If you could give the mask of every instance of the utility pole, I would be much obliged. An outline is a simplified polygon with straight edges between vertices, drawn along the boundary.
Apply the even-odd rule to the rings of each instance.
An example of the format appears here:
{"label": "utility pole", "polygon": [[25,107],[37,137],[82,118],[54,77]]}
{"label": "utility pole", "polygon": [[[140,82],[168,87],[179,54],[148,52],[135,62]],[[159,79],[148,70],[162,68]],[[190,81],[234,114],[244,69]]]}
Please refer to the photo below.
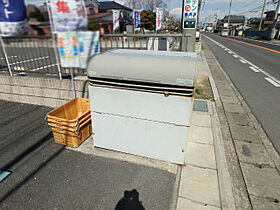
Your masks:
{"label": "utility pole", "polygon": [[170,15],[170,0],[168,0],[168,15]]}
{"label": "utility pole", "polygon": [[263,19],[264,11],[266,3],[266,0],[264,0],[263,6],[262,9],[261,17],[259,27],[258,31],[259,30],[260,32],[261,28]]}
{"label": "utility pole", "polygon": [[231,12],[232,0],[230,0],[229,10],[228,21],[228,27],[229,29],[230,21],[230,16]]}
{"label": "utility pole", "polygon": [[277,5],[275,11],[274,17],[273,21],[274,19],[271,32],[271,39],[273,39],[275,35],[275,28],[278,18],[279,4],[280,0],[278,0],[277,3]]}

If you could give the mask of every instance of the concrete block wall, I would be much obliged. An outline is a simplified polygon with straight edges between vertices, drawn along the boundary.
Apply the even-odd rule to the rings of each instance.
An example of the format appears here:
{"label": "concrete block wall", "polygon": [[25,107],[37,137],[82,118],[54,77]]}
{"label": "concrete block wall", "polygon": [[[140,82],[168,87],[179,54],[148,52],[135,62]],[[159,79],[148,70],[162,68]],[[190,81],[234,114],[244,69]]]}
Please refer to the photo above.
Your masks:
{"label": "concrete block wall", "polygon": [[[0,100],[2,100],[32,104],[41,105],[52,107],[57,107],[72,99],[73,99],[73,95],[71,81],[70,79],[65,79],[61,80],[54,78],[27,77],[16,77],[4,76],[0,75]],[[88,81],[75,81],[76,96],[81,97],[88,98]]]}

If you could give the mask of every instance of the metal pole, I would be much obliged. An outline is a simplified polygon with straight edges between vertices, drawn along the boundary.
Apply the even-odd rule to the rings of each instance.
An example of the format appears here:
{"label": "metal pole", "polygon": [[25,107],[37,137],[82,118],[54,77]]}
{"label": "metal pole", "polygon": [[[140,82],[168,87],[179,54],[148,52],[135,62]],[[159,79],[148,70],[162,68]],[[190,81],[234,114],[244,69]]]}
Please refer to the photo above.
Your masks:
{"label": "metal pole", "polygon": [[276,9],[275,10],[274,18],[273,21],[274,19],[271,32],[271,39],[275,38],[274,37],[275,32],[275,28],[278,18],[279,4],[280,0],[278,0]]}
{"label": "metal pole", "polygon": [[266,0],[264,0],[263,6],[262,9],[261,17],[259,27],[258,29],[260,32],[261,28],[263,19],[264,11],[266,3]]}
{"label": "metal pole", "polygon": [[56,40],[56,38],[53,32],[54,32],[54,28],[51,14],[50,7],[50,0],[46,0],[47,6],[49,17],[50,24],[52,37],[54,52],[55,50],[55,55],[58,69],[59,77],[60,80],[62,80],[62,76],[61,71],[59,59],[57,51]]}
{"label": "metal pole", "polygon": [[182,0],[182,9],[181,22],[181,31],[183,34],[183,23],[184,25],[183,21],[184,9],[184,0]]}
{"label": "metal pole", "polygon": [[0,36],[0,40],[3,51],[5,58],[8,68],[10,76],[13,76],[11,69],[11,68],[8,58],[4,44],[1,33]]}
{"label": "metal pole", "polygon": [[72,67],[70,67],[71,80],[72,84],[73,97],[76,98],[76,94],[75,85],[73,71]]}

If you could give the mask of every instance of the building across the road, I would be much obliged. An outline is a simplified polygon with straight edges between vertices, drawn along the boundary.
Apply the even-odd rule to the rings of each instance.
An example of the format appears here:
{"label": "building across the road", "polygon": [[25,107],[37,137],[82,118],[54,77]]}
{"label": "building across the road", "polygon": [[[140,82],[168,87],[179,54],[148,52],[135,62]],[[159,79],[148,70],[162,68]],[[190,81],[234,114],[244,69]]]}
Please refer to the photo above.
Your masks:
{"label": "building across the road", "polygon": [[134,10],[130,8],[118,3],[114,1],[105,1],[101,2],[98,2],[98,3],[97,7],[92,5],[87,5],[88,19],[93,19],[97,21],[100,25],[100,30],[101,34],[107,33],[111,33],[113,32],[112,28],[113,24],[112,10],[116,10],[120,11],[120,30],[121,32],[126,30],[126,25],[134,23],[133,22],[132,15],[133,11]]}
{"label": "building across the road", "polygon": [[[92,20],[97,24],[99,29],[101,34],[108,33],[113,33],[113,23],[112,10],[116,10],[120,11],[120,32],[125,31],[126,29],[126,25],[133,25],[133,19],[132,17],[133,13],[133,9],[121,4],[114,1],[105,1],[99,2],[96,0],[85,0],[85,4],[89,22]],[[28,33],[34,35],[50,35],[50,27],[48,11],[48,7],[46,3],[38,7],[32,4],[27,5],[27,14],[28,16],[30,29]]]}
{"label": "building across the road", "polygon": [[[264,27],[269,28],[271,25],[272,27],[273,22],[274,14],[275,16],[275,12],[273,9],[272,11],[268,11],[264,13],[266,16],[264,20],[264,24],[263,22]],[[276,28],[279,29],[280,25],[280,20],[278,19],[278,21],[276,23]],[[280,14],[279,12],[278,14],[278,18],[279,18]]]}

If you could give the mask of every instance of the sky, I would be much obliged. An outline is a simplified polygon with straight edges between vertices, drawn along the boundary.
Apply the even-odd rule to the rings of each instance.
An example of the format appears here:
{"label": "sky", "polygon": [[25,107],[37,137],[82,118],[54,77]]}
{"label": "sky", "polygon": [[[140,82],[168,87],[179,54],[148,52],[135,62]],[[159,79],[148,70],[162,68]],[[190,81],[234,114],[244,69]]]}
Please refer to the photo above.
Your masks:
{"label": "sky", "polygon": [[[229,8],[230,0],[201,0],[206,2],[202,5],[199,17],[199,22],[207,22],[211,21],[212,22],[215,18],[216,15],[218,19],[222,19],[224,16],[229,14]],[[232,4],[231,13],[233,15],[244,15],[247,17],[260,17],[262,7],[264,0],[232,0]],[[170,0],[170,13],[175,16],[179,18],[181,17],[182,5],[182,0]],[[275,8],[275,5],[271,3],[274,0],[267,0],[265,12],[271,10]],[[42,4],[45,0],[25,0],[25,4]],[[116,0],[116,2],[123,4],[124,0]],[[167,4],[167,0],[163,0],[166,2]],[[99,1],[105,1],[101,0]]]}

